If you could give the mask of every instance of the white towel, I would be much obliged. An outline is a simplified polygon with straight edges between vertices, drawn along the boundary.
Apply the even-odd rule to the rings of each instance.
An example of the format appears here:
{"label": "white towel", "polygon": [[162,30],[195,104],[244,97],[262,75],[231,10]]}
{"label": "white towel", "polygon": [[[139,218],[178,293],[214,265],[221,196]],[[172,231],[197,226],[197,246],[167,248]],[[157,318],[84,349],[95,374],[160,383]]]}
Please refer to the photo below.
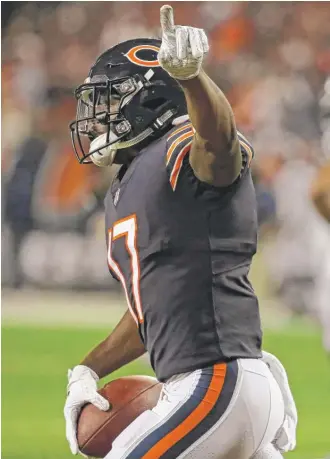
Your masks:
{"label": "white towel", "polygon": [[277,433],[273,443],[275,447],[277,447],[279,451],[286,452],[294,449],[296,445],[296,431],[298,419],[298,414],[291,390],[289,384],[287,374],[281,362],[273,355],[267,352],[263,351],[262,359],[268,366],[272,374],[279,385],[283,398],[285,409],[285,416],[283,424]]}

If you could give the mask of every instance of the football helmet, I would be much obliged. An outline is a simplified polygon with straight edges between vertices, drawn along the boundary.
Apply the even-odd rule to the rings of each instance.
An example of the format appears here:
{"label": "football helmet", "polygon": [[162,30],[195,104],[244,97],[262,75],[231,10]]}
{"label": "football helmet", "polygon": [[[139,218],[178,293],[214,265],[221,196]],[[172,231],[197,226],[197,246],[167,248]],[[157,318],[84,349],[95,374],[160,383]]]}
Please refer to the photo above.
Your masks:
{"label": "football helmet", "polygon": [[93,162],[98,165],[111,165],[114,161],[117,150],[132,147],[139,144],[139,148],[143,148],[171,128],[173,119],[186,114],[187,110],[183,90],[179,85],[160,65],[157,58],[161,40],[141,38],[127,41],[119,44],[103,53],[92,67],[85,82],[75,90],[75,96],[77,100],[77,107],[76,120],[70,123],[70,129],[74,151],[80,163],[89,163]]}

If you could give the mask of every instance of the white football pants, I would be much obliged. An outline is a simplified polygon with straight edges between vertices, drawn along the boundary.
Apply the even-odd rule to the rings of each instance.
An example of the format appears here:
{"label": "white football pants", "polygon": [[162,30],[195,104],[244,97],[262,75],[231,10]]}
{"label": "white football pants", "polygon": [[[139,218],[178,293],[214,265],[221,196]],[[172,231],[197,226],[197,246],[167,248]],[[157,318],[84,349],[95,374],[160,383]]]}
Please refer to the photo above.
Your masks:
{"label": "white football pants", "polygon": [[[265,451],[265,458],[280,458],[281,456],[271,444],[284,420],[284,405],[280,388],[264,362],[257,359],[240,359],[226,364],[218,364],[208,368],[174,376],[165,383],[158,404],[151,410],[145,411],[122,432],[114,441],[112,449],[104,459],[180,459],[184,458],[195,459],[248,459],[256,455],[257,459],[262,459]],[[275,455],[270,455],[271,450]]]}

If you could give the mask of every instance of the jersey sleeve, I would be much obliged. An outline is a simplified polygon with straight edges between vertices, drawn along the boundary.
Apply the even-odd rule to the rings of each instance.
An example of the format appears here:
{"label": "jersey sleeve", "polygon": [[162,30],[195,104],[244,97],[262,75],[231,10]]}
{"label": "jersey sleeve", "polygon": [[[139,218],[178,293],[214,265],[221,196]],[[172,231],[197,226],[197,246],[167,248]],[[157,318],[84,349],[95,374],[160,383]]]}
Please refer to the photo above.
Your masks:
{"label": "jersey sleeve", "polygon": [[[175,191],[185,157],[189,154],[195,131],[190,122],[187,122],[170,133],[167,139],[166,146],[166,167],[171,187],[173,191]],[[242,172],[248,168],[254,156],[254,151],[252,146],[248,140],[238,131],[237,132],[242,155]]]}
{"label": "jersey sleeve", "polygon": [[190,150],[194,134],[194,130],[191,123],[187,122],[182,125],[170,133],[167,139],[166,144],[166,167],[171,187],[175,191],[180,173],[183,163],[184,159]]}

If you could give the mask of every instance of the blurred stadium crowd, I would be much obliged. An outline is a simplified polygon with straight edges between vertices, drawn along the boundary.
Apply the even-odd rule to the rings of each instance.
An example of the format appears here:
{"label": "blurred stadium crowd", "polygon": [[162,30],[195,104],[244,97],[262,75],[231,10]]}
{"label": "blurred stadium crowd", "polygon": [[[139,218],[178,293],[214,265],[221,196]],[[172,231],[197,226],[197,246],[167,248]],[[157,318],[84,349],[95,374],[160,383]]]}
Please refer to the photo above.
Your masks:
{"label": "blurred stadium crowd", "polygon": [[[141,36],[159,36],[159,2],[31,2],[2,2],[2,262],[3,284],[17,288],[26,283],[44,287],[97,288],[116,288],[106,269],[102,203],[104,192],[113,172],[90,166],[80,166],[71,151],[68,124],[75,116],[74,87],[82,83],[95,59],[102,51],[123,40]],[[183,2],[175,1],[175,22],[205,28],[212,46],[205,68],[223,90],[233,106],[238,127],[254,143],[256,154],[253,168],[259,204],[259,216],[264,257],[274,289],[293,310],[307,310],[313,302],[318,276],[329,254],[329,226],[317,213],[310,198],[310,188],[319,167],[330,158],[329,125],[321,122],[321,98],[325,108],[329,103],[330,89],[324,97],[324,86],[330,71],[330,10],[328,2]]]}

